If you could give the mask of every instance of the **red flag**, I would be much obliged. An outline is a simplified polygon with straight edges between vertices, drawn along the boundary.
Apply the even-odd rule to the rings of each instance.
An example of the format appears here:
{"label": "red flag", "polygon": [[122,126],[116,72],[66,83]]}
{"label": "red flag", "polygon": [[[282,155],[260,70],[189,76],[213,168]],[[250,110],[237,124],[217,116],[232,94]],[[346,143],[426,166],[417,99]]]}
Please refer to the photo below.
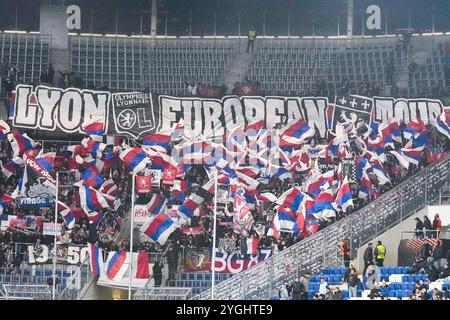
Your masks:
{"label": "red flag", "polygon": [[164,169],[163,176],[163,184],[168,185],[174,185],[174,180],[176,179],[178,171],[178,168],[174,166],[170,165]]}
{"label": "red flag", "polygon": [[135,270],[135,278],[140,279],[148,279],[149,277],[149,265],[148,263],[149,257],[147,252],[139,252],[138,254],[134,253],[133,256],[136,260],[134,265],[136,266],[134,272]]}
{"label": "red flag", "polygon": [[308,237],[317,232],[319,228],[319,224],[317,220],[311,215],[306,217],[305,222],[304,228],[301,232],[301,236],[304,237]]}
{"label": "red flag", "polygon": [[138,193],[149,193],[151,190],[151,176],[136,176],[136,189]]}

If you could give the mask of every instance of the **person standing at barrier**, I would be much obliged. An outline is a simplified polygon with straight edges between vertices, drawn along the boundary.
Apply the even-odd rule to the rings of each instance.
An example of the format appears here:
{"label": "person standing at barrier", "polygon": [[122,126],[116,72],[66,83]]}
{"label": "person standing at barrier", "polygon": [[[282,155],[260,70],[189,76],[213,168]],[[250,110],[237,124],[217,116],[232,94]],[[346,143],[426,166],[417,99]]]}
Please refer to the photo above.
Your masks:
{"label": "person standing at barrier", "polygon": [[423,237],[423,230],[424,226],[422,220],[421,222],[420,218],[416,217],[415,219],[416,223],[415,232],[415,237],[418,239],[422,239]]}
{"label": "person standing at barrier", "polygon": [[168,249],[167,254],[166,252],[168,266],[169,270],[169,276],[168,281],[175,280],[175,275],[177,270],[178,258],[178,249],[173,245],[175,244],[171,244]]}
{"label": "person standing at barrier", "polygon": [[374,253],[376,264],[378,267],[382,267],[383,265],[386,254],[386,249],[384,245],[383,245],[381,241],[378,241]]}
{"label": "person standing at barrier", "polygon": [[164,265],[161,260],[158,260],[154,265],[152,269],[153,272],[154,284],[155,287],[160,287],[162,282],[162,271],[164,267]]}
{"label": "person standing at barrier", "polygon": [[257,35],[256,30],[254,27],[251,27],[248,32],[248,40],[247,49],[247,53],[249,53],[249,49],[251,45],[252,50],[252,54],[254,50],[254,43],[256,39]]}
{"label": "person standing at barrier", "polygon": [[432,231],[431,233],[432,228],[432,224],[430,219],[429,219],[427,215],[424,215],[424,219],[423,222],[425,234],[427,238],[433,237],[432,236]]}
{"label": "person standing at barrier", "polygon": [[436,213],[433,221],[432,228],[434,232],[433,233],[433,238],[439,238],[440,233],[441,229],[441,219],[439,218],[439,214]]}
{"label": "person standing at barrier", "polygon": [[373,245],[372,243],[369,243],[367,248],[365,249],[363,257],[364,259],[364,267],[363,274],[365,274],[367,270],[368,266],[374,264],[374,260]]}
{"label": "person standing at barrier", "polygon": [[342,240],[339,246],[339,255],[343,261],[344,265],[344,266],[348,268],[350,263],[350,248],[347,240]]}
{"label": "person standing at barrier", "polygon": [[309,288],[311,274],[309,271],[302,276],[300,278],[300,283],[303,284],[304,290],[301,295],[301,300],[308,300],[308,296]]}
{"label": "person standing at barrier", "polygon": [[302,296],[302,292],[303,293],[305,289],[303,284],[298,280],[300,279],[296,277],[292,285],[292,300],[301,300]]}

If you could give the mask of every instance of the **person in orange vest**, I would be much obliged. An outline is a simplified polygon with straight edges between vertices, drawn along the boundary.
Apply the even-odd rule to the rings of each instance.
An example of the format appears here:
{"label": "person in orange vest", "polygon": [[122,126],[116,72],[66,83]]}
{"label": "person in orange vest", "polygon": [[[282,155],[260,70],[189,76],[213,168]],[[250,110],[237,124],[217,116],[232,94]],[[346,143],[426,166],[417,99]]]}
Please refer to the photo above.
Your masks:
{"label": "person in orange vest", "polygon": [[341,240],[341,242],[339,246],[339,255],[343,260],[345,267],[347,267],[348,269],[350,262],[350,247],[347,240]]}

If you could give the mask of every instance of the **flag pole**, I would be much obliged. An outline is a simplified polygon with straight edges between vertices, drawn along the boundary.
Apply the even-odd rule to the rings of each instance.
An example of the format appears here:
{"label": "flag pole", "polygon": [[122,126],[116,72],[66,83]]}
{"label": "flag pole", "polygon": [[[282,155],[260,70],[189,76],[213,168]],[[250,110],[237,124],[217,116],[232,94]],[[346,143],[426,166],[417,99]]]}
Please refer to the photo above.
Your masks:
{"label": "flag pole", "polygon": [[133,249],[133,233],[134,217],[135,197],[135,173],[133,170],[132,177],[132,193],[131,206],[130,237],[130,245],[129,252],[130,250],[129,265],[129,277],[128,300],[132,300],[131,290],[132,282],[132,267],[133,255],[132,257]]}
{"label": "flag pole", "polygon": [[217,209],[217,198],[218,176],[218,171],[216,168],[215,174],[214,195],[214,205],[213,226],[213,235],[212,256],[211,266],[212,274],[211,295],[211,300],[214,300],[215,278],[215,264],[216,256],[215,252],[216,244],[216,231]]}
{"label": "flag pole", "polygon": [[54,229],[54,240],[53,267],[53,275],[52,296],[52,300],[55,300],[56,294],[56,264],[57,260],[56,253],[57,237],[56,232],[57,234],[57,227],[56,229],[57,224],[58,208],[58,201],[59,177],[59,173],[57,170],[56,175],[56,182],[55,203],[55,208]]}

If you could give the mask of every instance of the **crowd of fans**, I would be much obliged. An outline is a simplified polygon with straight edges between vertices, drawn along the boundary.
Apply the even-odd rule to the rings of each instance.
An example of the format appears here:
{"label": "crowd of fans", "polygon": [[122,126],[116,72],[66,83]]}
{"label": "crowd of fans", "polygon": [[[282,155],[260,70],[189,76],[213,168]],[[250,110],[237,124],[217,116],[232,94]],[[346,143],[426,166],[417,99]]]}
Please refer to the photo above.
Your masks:
{"label": "crowd of fans", "polygon": [[[116,161],[110,170],[102,172],[105,179],[112,178],[119,190],[119,196],[122,204],[118,210],[107,212],[97,227],[92,227],[85,215],[80,214],[73,229],[64,228],[59,243],[83,245],[89,242],[97,243],[102,248],[108,251],[128,250],[129,242],[120,235],[126,215],[131,206],[131,182],[122,162]],[[193,217],[190,224],[182,227],[201,227],[197,234],[184,233],[181,227],[170,236],[170,240],[166,245],[162,246],[156,242],[142,241],[135,241],[134,251],[143,250],[153,253],[166,253],[169,246],[176,257],[183,248],[195,249],[212,247],[212,218],[211,207],[202,204],[203,215]],[[273,253],[281,251],[304,238],[302,234],[295,236],[291,233],[282,232],[278,239],[266,234],[271,225],[275,212],[273,206],[252,208],[254,226],[250,235],[259,238],[258,249],[272,249]],[[17,255],[7,254],[7,248],[14,248],[15,243],[40,243],[52,246],[53,237],[42,235],[42,224],[36,224],[32,230],[13,227],[5,228],[0,234],[0,240],[3,247],[3,253],[0,257],[0,267],[12,263]],[[428,164],[425,156],[418,166],[412,166],[407,170],[398,165],[394,158],[387,154],[386,168],[392,179],[388,185],[375,185],[370,199],[362,199],[358,197],[358,184],[352,186],[354,203],[353,212],[376,198],[391,187],[396,185]],[[79,202],[77,189],[72,185],[81,178],[78,169],[69,169],[68,160],[73,156],[61,145],[56,144],[47,149],[56,153],[58,159],[63,159],[57,166],[58,170],[69,173],[60,175],[61,179],[60,200],[72,207],[77,207]],[[238,250],[245,254],[247,236],[234,232],[231,216],[220,216],[217,233],[218,248],[230,252]],[[292,179],[281,180],[275,177],[270,180],[268,184],[260,184],[258,191],[269,191],[278,197],[286,190],[295,184],[301,185],[307,177],[307,173],[295,173]],[[51,222],[54,218],[54,208],[21,209],[15,201],[14,203],[4,208],[3,215],[33,216],[40,216],[43,222]],[[186,173],[185,180],[191,193],[199,185],[203,185],[209,178],[203,165],[195,165]],[[145,204],[149,202],[153,194],[162,194],[168,201],[168,208],[183,204],[180,199],[172,195],[167,185],[160,188],[153,187],[151,193],[138,195],[136,204]],[[21,175],[17,174],[8,178],[1,174],[0,181],[2,193],[11,194],[17,185]],[[318,231],[351,213],[337,212],[335,217],[318,220]],[[5,163],[12,158],[11,148],[7,142],[1,141],[0,160]],[[445,145],[443,138],[430,125],[429,129],[432,139],[432,146]],[[358,155],[358,147],[352,143],[353,156]],[[335,158],[334,166],[339,165],[339,159]],[[173,258],[172,265],[177,263],[178,258]],[[310,144],[315,144],[316,136]],[[258,232],[258,227],[262,228],[263,232]],[[232,211],[231,202],[228,209]],[[60,216],[59,222],[64,223]],[[423,266],[425,271],[429,266]],[[18,251],[24,251],[24,247]]]}

